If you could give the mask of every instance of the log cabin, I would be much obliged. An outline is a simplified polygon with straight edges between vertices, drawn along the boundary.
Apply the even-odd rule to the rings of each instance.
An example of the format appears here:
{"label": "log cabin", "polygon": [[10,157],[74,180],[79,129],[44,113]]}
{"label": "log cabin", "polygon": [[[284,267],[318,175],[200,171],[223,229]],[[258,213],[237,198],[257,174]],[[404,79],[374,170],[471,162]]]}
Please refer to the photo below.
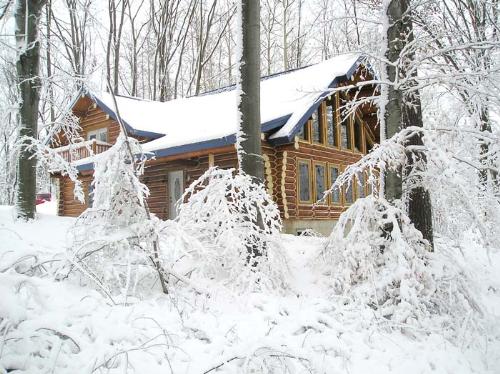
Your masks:
{"label": "log cabin", "polygon": [[[362,55],[344,54],[314,65],[265,77],[261,81],[261,104],[262,150],[265,166],[265,181],[267,190],[279,207],[283,221],[284,232],[296,234],[308,229],[327,235],[341,213],[357,198],[371,193],[370,187],[362,180],[330,196],[322,203],[316,203],[345,167],[357,161],[379,141],[376,106],[368,101],[353,111],[348,109],[349,101],[360,97],[370,97],[375,93],[375,86],[358,84],[355,89],[343,89],[364,81],[369,82],[375,76]],[[149,203],[151,212],[163,219],[176,218],[176,204],[185,188],[211,166],[223,168],[237,168],[235,145],[237,125],[237,91],[234,85],[192,97],[161,102],[126,96],[116,96],[118,112],[129,135],[140,140],[144,151],[155,155],[147,163],[142,180],[150,190]],[[62,134],[53,137],[59,153],[77,164],[86,196],[84,205],[73,197],[73,183],[67,178],[53,172],[58,188],[58,215],[79,216],[92,201],[91,185],[93,170],[92,155],[107,151],[116,140],[120,130],[111,95],[107,93],[93,93],[86,91],[78,93],[71,106],[71,111],[78,118],[82,143],[69,147]]]}

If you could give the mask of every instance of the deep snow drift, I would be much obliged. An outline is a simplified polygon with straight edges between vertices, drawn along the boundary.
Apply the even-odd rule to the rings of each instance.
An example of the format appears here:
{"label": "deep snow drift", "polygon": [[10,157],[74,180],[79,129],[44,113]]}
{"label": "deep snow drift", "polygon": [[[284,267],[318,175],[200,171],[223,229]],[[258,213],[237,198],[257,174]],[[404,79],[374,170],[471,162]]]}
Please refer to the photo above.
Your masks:
{"label": "deep snow drift", "polygon": [[455,253],[438,237],[436,251],[445,252],[473,273],[479,300],[487,314],[484,319],[485,330],[479,335],[473,332],[468,321],[452,344],[436,327],[418,328],[412,325],[392,326],[380,320],[371,308],[346,303],[345,298],[332,295],[330,276],[314,265],[326,244],[324,238],[282,236],[282,243],[288,256],[288,288],[282,291],[239,294],[213,282],[208,282],[209,294],[197,294],[180,282],[171,281],[169,295],[156,294],[144,300],[130,299],[128,305],[114,305],[95,290],[80,284],[59,270],[66,257],[67,231],[75,219],[40,214],[36,222],[22,223],[14,221],[12,207],[0,207],[0,373],[15,369],[27,373],[331,373],[498,373],[500,366],[500,342],[496,322],[500,315],[500,254],[491,252],[491,263],[472,235]]}

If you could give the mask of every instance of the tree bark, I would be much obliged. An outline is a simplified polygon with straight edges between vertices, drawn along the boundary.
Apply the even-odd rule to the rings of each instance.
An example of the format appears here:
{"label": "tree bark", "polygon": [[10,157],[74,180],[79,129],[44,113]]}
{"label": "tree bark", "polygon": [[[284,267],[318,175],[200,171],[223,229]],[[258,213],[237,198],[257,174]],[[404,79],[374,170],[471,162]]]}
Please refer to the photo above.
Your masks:
{"label": "tree bark", "polygon": [[[242,52],[239,67],[241,91],[238,107],[241,117],[241,128],[242,136],[239,152],[240,171],[252,177],[258,183],[264,183],[264,165],[262,156],[261,139],[260,96],[260,2],[252,0],[242,0],[241,7],[241,28]],[[252,266],[256,266],[258,262],[257,258],[261,257],[266,250],[254,244],[247,244],[247,260]],[[260,228],[264,228],[262,217],[258,214],[256,223]]]}
{"label": "tree bark", "polygon": [[[389,26],[387,32],[388,47],[386,55],[387,59],[394,64],[386,64],[387,78],[392,82],[397,82],[396,65],[398,66],[400,76],[409,80],[406,84],[408,89],[416,86],[417,70],[413,69],[410,75],[406,75],[406,66],[415,60],[413,52],[408,51],[402,56],[403,49],[414,41],[411,13],[408,0],[392,0],[389,4],[387,12]],[[419,91],[415,89],[405,95],[403,90],[390,85],[385,115],[386,121],[387,138],[398,132],[401,125],[404,129],[411,126],[423,127],[423,123]],[[432,208],[429,191],[419,182],[416,187],[412,187],[407,193],[408,199],[408,214],[411,221],[433,248]],[[389,172],[386,176],[386,196],[389,201],[402,198],[402,177],[393,172]],[[426,155],[422,151],[410,150],[408,156],[408,161],[402,173],[404,177],[407,177],[415,165],[417,159],[426,164]],[[406,146],[423,146],[422,134],[418,133],[413,135]],[[404,62],[400,63],[403,56]]]}
{"label": "tree bark", "polygon": [[264,178],[264,173],[263,160],[261,152],[261,130],[260,107],[260,9],[259,2],[251,0],[242,0],[242,54],[239,66],[241,83],[241,99],[239,103],[238,109],[241,114],[241,129],[244,134],[241,145],[243,151],[240,158],[241,162],[240,169],[245,173],[256,178],[259,182],[263,182]]}
{"label": "tree bark", "polygon": [[45,0],[18,0],[16,6],[15,20],[16,26],[16,42],[19,49],[19,54],[16,64],[17,80],[21,102],[19,110],[19,135],[22,139],[21,149],[18,160],[18,170],[17,211],[18,218],[34,219],[36,210],[35,205],[36,183],[36,159],[33,151],[28,148],[30,141],[24,137],[37,138],[37,127],[40,83],[39,76],[40,44],[38,40],[38,27],[42,9],[45,4]]}
{"label": "tree bark", "polygon": [[[398,60],[404,45],[401,36],[403,32],[401,0],[392,0],[387,9],[387,16],[389,26],[387,30],[387,48],[385,56],[390,63],[386,63],[386,71],[388,82],[396,82],[397,78],[396,74],[397,70],[395,64]],[[402,93],[395,89],[394,85],[388,85],[387,90],[387,100],[385,110],[385,124],[386,138],[390,138],[401,130],[401,126],[402,114],[401,110],[402,106]],[[385,196],[388,201],[393,201],[402,198],[402,180],[401,173],[397,173],[393,171],[387,171],[385,175]]]}

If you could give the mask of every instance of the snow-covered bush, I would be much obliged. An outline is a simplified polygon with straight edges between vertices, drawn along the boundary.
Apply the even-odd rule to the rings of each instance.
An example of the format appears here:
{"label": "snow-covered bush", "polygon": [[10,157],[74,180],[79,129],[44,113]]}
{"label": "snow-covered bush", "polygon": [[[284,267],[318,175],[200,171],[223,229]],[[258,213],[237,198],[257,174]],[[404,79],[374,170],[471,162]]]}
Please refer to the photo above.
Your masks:
{"label": "snow-covered bush", "polygon": [[454,259],[452,255],[436,252],[429,252],[428,244],[403,211],[391,205],[385,199],[377,199],[370,195],[366,198],[357,200],[339,219],[320,256],[320,263],[333,281],[332,287],[335,294],[344,296],[347,304],[364,305],[373,309],[378,317],[393,327],[411,326],[416,327],[429,327],[428,321],[434,316],[439,326],[452,334],[457,333],[462,324],[472,316],[481,314],[481,309],[473,297],[474,284]]}
{"label": "snow-covered bush", "polygon": [[[98,285],[99,289],[111,297],[120,295],[125,297],[136,294],[136,288],[140,286],[142,295],[157,279],[153,265],[153,251],[156,235],[157,218],[150,219],[145,202],[150,190],[139,180],[138,174],[142,171],[142,161],[131,159],[131,154],[141,154],[140,146],[135,139],[127,139],[123,134],[118,137],[115,145],[108,151],[95,156],[94,178],[91,185],[94,192],[89,191],[88,197],[92,202],[91,206],[79,217],[69,234],[70,244],[70,258],[74,266]],[[139,167],[134,163],[139,162]]]}
{"label": "snow-covered bush", "polygon": [[[200,244],[190,248],[190,255],[197,264],[197,271],[204,276],[213,279],[220,280],[227,285],[239,289],[252,289],[256,287],[275,289],[284,285],[284,274],[287,270],[286,261],[279,240],[279,233],[281,229],[281,220],[278,208],[266,191],[262,184],[254,182],[250,176],[240,173],[235,173],[234,169],[225,170],[216,168],[210,168],[184,192],[183,201],[179,206],[178,223],[193,240]],[[261,254],[253,257],[256,250]]]}

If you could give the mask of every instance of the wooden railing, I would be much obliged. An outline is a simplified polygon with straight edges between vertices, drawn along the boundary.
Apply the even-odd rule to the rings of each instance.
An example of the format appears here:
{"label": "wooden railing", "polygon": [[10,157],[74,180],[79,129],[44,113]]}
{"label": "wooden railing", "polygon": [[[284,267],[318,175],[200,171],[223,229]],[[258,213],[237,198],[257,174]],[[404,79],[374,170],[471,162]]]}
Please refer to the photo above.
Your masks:
{"label": "wooden railing", "polygon": [[94,139],[87,141],[53,149],[58,153],[68,162],[75,161],[97,154],[101,153],[109,149],[113,145]]}

